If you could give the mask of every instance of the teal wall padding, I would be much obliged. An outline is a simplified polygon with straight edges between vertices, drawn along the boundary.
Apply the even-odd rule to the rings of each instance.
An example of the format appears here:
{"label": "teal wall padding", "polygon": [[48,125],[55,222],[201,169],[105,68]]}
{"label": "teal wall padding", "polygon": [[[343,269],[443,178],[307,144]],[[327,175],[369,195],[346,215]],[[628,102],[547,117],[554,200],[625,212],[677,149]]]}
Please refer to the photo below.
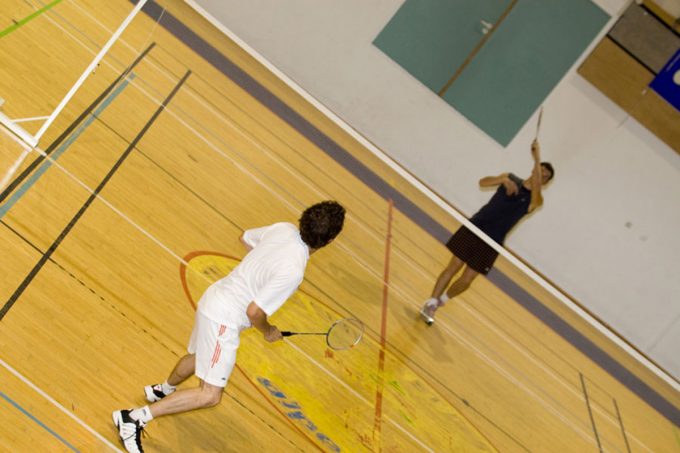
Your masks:
{"label": "teal wall padding", "polygon": [[520,0],[494,34],[444,96],[445,100],[504,147],[509,143],[608,21],[609,16],[589,0]]}
{"label": "teal wall padding", "polygon": [[[609,16],[590,0],[519,0],[493,34],[443,96],[445,100],[500,144],[506,146],[535,111],[608,21]],[[479,7],[493,2],[478,0],[479,4],[466,0],[407,0],[402,7],[373,43],[436,93],[440,90],[483,36],[481,32]],[[438,43],[450,35],[456,42],[446,41],[446,48]],[[510,2],[503,2],[499,16]],[[441,60],[452,61],[451,65],[444,65]],[[442,24],[460,24],[454,27]]]}
{"label": "teal wall padding", "polygon": [[407,0],[372,43],[403,68],[433,91],[438,92],[449,80],[481,39],[481,19],[492,23],[496,21],[509,4],[511,0]]}

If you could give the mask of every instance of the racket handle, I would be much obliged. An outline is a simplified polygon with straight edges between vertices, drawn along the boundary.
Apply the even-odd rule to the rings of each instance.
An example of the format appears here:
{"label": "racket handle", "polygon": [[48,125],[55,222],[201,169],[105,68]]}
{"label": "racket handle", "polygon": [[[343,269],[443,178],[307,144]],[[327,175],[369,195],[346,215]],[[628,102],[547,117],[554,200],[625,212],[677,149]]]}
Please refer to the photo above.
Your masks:
{"label": "racket handle", "polygon": [[281,335],[284,337],[286,337],[294,335],[294,333],[290,331],[281,331]]}

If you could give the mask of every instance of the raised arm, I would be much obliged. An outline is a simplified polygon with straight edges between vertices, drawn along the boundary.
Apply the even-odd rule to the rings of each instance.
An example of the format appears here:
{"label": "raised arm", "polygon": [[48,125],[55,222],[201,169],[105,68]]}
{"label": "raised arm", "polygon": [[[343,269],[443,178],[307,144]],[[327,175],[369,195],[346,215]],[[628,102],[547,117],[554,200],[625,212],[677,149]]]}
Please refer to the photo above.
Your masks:
{"label": "raised arm", "polygon": [[531,148],[531,152],[534,163],[531,178],[531,197],[530,204],[528,208],[528,212],[531,212],[543,204],[542,189],[542,172],[540,152],[540,146],[538,141],[536,138],[532,143]]}
{"label": "raised arm", "polygon": [[507,195],[513,195],[519,192],[519,188],[516,183],[509,178],[509,173],[504,173],[497,176],[488,176],[480,179],[479,182],[480,187],[494,187],[502,184],[505,188]]}

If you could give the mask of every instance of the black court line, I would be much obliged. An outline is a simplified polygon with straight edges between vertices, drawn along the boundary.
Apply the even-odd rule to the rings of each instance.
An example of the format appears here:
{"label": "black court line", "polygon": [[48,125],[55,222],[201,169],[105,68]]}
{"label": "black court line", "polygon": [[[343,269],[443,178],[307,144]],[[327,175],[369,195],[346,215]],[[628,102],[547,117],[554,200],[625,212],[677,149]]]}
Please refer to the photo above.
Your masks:
{"label": "black court line", "polygon": [[[436,239],[443,243],[450,237],[450,232],[401,193],[392,187],[370,169],[286,104],[279,98],[169,12],[151,0],[141,10],[222,73],[333,159],[386,199],[392,199],[396,208]],[[508,277],[494,268],[487,278],[522,306],[537,317],[559,335],[597,363],[603,369],[674,424],[680,427],[680,410],[669,401],[575,329]],[[138,0],[128,0],[135,5]]]}
{"label": "black court line", "polygon": [[51,143],[45,151],[45,155],[40,155],[29,164],[0,194],[0,204],[31,174],[33,170],[45,160],[46,156],[48,156],[73,132],[80,123],[88,117],[91,113],[109,94],[118,84],[122,80],[133,70],[150,51],[156,45],[152,42],[133,62],[130,66],[117,77],[88,107]]}
{"label": "black court line", "polygon": [[[529,449],[468,400],[457,393],[451,388],[414,360],[388,340],[386,343],[391,351],[402,357],[401,360],[408,363],[415,368],[445,389],[457,399],[513,442],[524,451],[529,452]],[[210,202],[203,197],[175,175],[160,164],[138,147],[137,150],[139,154],[145,158],[176,183],[219,216],[237,229],[243,231],[246,229],[227,216]],[[322,288],[312,281],[305,279],[304,283],[312,287],[324,296],[327,300],[335,302],[335,299]],[[101,119],[97,120],[112,133],[118,136],[122,141],[127,142],[127,139],[123,136],[111,126]],[[344,311],[350,317],[357,317],[356,314],[343,305],[338,305],[338,308]],[[332,278],[334,277],[325,269],[320,269],[321,272]],[[379,336],[378,332],[368,326],[367,327],[374,335]],[[0,218],[0,224],[4,223]]]}
{"label": "black court line", "polygon": [[51,256],[99,194],[148,130],[178,91],[184,83],[191,73],[191,70],[187,72],[170,93],[137,135],[132,141],[124,152],[108,173],[96,188],[76,214],[30,272],[5,304],[0,311],[0,321],[5,316]]}
{"label": "black court line", "polygon": [[[179,358],[180,356],[177,352],[177,347],[172,348],[142,326],[138,325],[123,312],[119,311],[116,306],[108,301],[100,294],[84,281],[51,257],[49,261],[58,267],[90,292],[102,302],[111,306],[115,311],[129,322],[149,336],[168,351]],[[304,451],[301,447],[285,436],[271,424],[258,415],[243,402],[225,390],[224,394],[229,396],[236,403],[253,416],[259,419],[262,423],[289,443],[299,451]],[[18,231],[0,218],[0,225],[4,226],[30,247],[42,255],[43,251],[27,238]]]}
{"label": "black court line", "polygon": [[616,411],[617,418],[619,422],[621,429],[622,435],[625,442],[626,448],[627,453],[631,453],[631,449],[628,441],[626,432],[618,406],[616,399],[612,398],[613,403]]}
{"label": "black court line", "polygon": [[592,427],[597,443],[598,448],[601,453],[603,452],[595,422],[593,416],[586,387],[583,375],[582,373],[579,373],[580,378],[583,392],[589,415]]}
{"label": "black court line", "polygon": [[[88,291],[101,302],[109,306],[119,315],[138,329],[151,337],[154,341],[179,358],[180,356],[177,352],[177,344],[174,349],[169,346],[162,340],[152,333],[148,331],[146,327],[140,325],[130,318],[113,303],[107,300],[82,278],[76,275],[59,262],[51,256],[48,261],[60,269],[84,288]],[[17,230],[0,218],[0,223],[30,247],[40,254],[44,254],[44,251],[37,246]]]}

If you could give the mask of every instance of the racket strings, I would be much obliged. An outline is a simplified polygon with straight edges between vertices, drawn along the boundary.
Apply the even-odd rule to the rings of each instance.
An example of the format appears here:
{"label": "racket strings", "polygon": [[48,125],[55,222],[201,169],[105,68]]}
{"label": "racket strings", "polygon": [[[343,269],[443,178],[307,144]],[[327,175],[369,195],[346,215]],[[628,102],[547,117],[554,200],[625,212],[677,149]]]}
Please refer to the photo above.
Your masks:
{"label": "racket strings", "polygon": [[327,336],[327,345],[333,349],[340,350],[349,349],[358,344],[363,336],[364,330],[364,325],[358,320],[354,318],[348,318],[337,321],[329,330]]}

